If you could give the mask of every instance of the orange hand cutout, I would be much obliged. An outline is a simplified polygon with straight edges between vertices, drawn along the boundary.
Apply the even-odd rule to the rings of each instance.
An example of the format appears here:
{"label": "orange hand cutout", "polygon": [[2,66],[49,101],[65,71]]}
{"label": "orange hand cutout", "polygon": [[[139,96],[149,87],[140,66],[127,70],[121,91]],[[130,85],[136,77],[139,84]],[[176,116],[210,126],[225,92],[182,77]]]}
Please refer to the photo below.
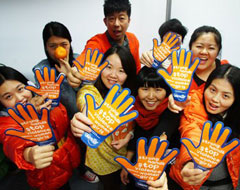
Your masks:
{"label": "orange hand cutout", "polygon": [[196,148],[190,139],[184,138],[181,139],[181,143],[185,146],[193,160],[197,168],[204,170],[216,167],[224,158],[226,155],[240,144],[239,140],[235,138],[231,142],[227,143],[225,143],[230,135],[231,133],[231,129],[227,127],[224,128],[224,124],[221,122],[217,122],[214,127],[214,129],[211,129],[212,123],[208,121],[204,123],[202,134],[199,145]]}
{"label": "orange hand cutout", "polygon": [[130,90],[126,88],[122,90],[119,95],[120,90],[120,86],[115,83],[109,91],[102,104],[96,109],[95,104],[94,97],[88,94],[85,96],[86,100],[87,109],[87,117],[94,123],[90,127],[94,130],[90,133],[84,132],[81,138],[83,142],[85,142],[89,147],[95,148],[108,136],[120,126],[130,121],[131,121],[137,117],[138,113],[137,111],[133,111],[126,113],[126,110],[133,104],[135,100],[133,96],[130,96]]}
{"label": "orange hand cutout", "polygon": [[14,136],[27,140],[32,141],[39,145],[44,145],[48,144],[55,143],[56,140],[53,131],[49,122],[49,110],[45,108],[41,108],[41,115],[39,116],[33,105],[29,104],[25,106],[20,103],[16,105],[16,111],[12,108],[8,108],[8,112],[9,114],[23,129],[22,131],[15,129],[7,129],[4,134]]}
{"label": "orange hand cutout", "polygon": [[51,69],[48,67],[43,67],[43,73],[38,69],[36,69],[34,70],[36,78],[38,82],[39,86],[39,88],[37,88],[34,86],[26,86],[25,88],[41,96],[47,93],[48,93],[48,99],[46,100],[53,100],[52,106],[57,106],[59,103],[60,97],[60,93],[61,89],[60,88],[65,76],[64,74],[60,73],[57,79],[56,78],[55,69]]}
{"label": "orange hand cutout", "polygon": [[96,48],[93,52],[93,54],[91,49],[87,49],[85,60],[84,64],[81,64],[77,57],[77,59],[73,61],[73,63],[77,68],[80,74],[86,81],[90,81],[94,82],[98,77],[102,70],[108,65],[108,61],[105,61],[105,62],[101,64],[102,58],[103,58],[103,54],[98,52],[100,51],[97,49]]}
{"label": "orange hand cutout", "polygon": [[154,137],[150,140],[150,144],[148,149],[146,151],[146,138],[141,138],[138,140],[137,153],[137,161],[134,165],[126,158],[121,156],[115,157],[114,161],[116,161],[122,166],[131,174],[138,179],[146,181],[149,180],[153,181],[158,179],[161,176],[165,169],[167,165],[178,153],[178,149],[173,149],[166,155],[165,155],[168,145],[168,141],[166,140],[160,141],[160,137]]}
{"label": "orange hand cutout", "polygon": [[155,59],[155,63],[154,61],[153,66],[154,68],[158,68],[163,61],[171,54],[173,50],[178,50],[180,47],[180,39],[176,36],[178,35],[171,33],[173,32],[169,32],[163,42],[159,45],[158,46],[158,41],[155,37],[153,40],[153,56]]}
{"label": "orange hand cutout", "polygon": [[193,63],[191,64],[192,51],[187,51],[185,54],[185,49],[181,49],[179,57],[178,56],[176,51],[175,50],[172,54],[172,72],[170,75],[167,71],[163,69],[159,69],[157,72],[163,77],[166,82],[170,87],[172,91],[174,99],[178,101],[182,102],[186,101],[189,89],[192,81],[193,75],[199,64],[199,59],[195,59]]}

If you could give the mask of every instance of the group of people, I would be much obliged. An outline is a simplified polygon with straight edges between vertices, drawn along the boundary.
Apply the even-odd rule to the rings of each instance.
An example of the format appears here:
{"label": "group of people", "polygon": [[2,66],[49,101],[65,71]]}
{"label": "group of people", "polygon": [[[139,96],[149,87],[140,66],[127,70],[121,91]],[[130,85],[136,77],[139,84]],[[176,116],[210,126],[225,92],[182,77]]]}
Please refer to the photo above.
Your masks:
{"label": "group of people", "polygon": [[[205,171],[195,168],[193,162],[186,149],[180,142],[180,138],[190,138],[197,147],[201,137],[201,133],[204,122],[208,120],[214,123],[221,121],[233,130],[229,139],[240,137],[240,69],[224,60],[220,60],[217,58],[222,48],[222,40],[221,35],[217,29],[211,26],[201,26],[194,31],[189,42],[189,48],[192,52],[192,60],[199,58],[200,62],[193,77],[187,101],[182,103],[174,101],[171,91],[162,76],[158,74],[156,69],[152,67],[154,60],[151,50],[145,52],[139,57],[139,43],[135,35],[127,31],[130,22],[131,6],[129,0],[104,0],[104,22],[107,28],[106,32],[94,36],[88,40],[83,51],[80,55],[73,52],[71,35],[67,28],[59,22],[48,22],[43,29],[43,35],[44,49],[47,57],[32,68],[41,69],[45,66],[57,69],[56,75],[63,72],[66,76],[61,87],[61,97],[59,106],[51,108],[51,100],[47,100],[48,94],[38,96],[24,88],[30,83],[27,78],[13,68],[4,65],[0,65],[0,143],[1,147],[0,166],[0,174],[7,173],[7,167],[2,167],[5,156],[9,159],[21,170],[26,170],[27,181],[32,189],[70,189],[69,180],[75,168],[83,173],[87,172],[102,182],[104,190],[121,189],[139,189],[135,185],[133,177],[113,159],[117,156],[125,156],[134,163],[136,159],[136,148],[137,140],[141,137],[145,137],[149,140],[152,136],[157,136],[170,142],[170,148],[180,148],[180,153],[157,181],[147,181],[150,190],[182,189],[221,190],[236,189],[239,181],[240,155],[240,146],[227,155],[223,162],[213,169]],[[115,83],[124,88],[129,88],[136,100],[132,109],[137,110],[139,114],[135,120],[122,126],[119,130],[127,129],[122,139],[115,139],[113,135],[108,136],[97,148],[91,148],[82,143],[80,138],[84,132],[91,132],[92,121],[86,115],[87,109],[85,95],[90,94],[94,97],[97,107],[101,105],[109,90]],[[8,115],[7,108],[14,108],[17,103],[25,104],[30,103],[39,111],[46,106],[50,111],[50,122],[56,137],[57,145],[49,145],[39,146],[30,141],[4,134],[6,130],[12,128],[18,130],[22,130],[21,126]],[[85,54],[89,48],[104,53],[102,63],[109,61],[94,83],[84,83],[84,79],[72,62],[76,59],[83,64],[85,60]],[[178,19],[171,19],[160,26],[159,33],[162,42],[169,32],[176,34],[181,45],[188,31]],[[59,45],[67,50],[67,57],[63,59],[56,59],[54,52]],[[171,55],[159,66],[167,70],[171,70]]]}

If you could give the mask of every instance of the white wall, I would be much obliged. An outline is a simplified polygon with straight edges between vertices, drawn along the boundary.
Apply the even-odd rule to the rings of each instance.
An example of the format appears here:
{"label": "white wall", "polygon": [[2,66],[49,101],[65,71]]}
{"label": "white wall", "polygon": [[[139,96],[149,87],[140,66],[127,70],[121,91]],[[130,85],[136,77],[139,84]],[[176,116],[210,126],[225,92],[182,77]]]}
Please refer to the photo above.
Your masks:
{"label": "white wall", "polygon": [[[103,22],[103,6],[104,0],[20,0],[0,0],[0,11],[1,15],[0,20],[0,63],[16,68],[24,74],[30,79],[32,79],[33,75],[31,70],[33,66],[46,57],[44,51],[42,39],[42,31],[46,23],[53,21],[58,21],[67,26],[71,33],[73,40],[72,45],[75,53],[80,53],[82,50],[87,40],[95,34],[104,32],[106,28]],[[152,48],[152,37],[158,37],[158,28],[165,20],[166,0],[130,0],[132,7],[131,23],[128,31],[135,33],[140,42],[140,52]]]}
{"label": "white wall", "polygon": [[199,1],[195,0],[172,0],[172,9],[171,13],[172,17],[175,17],[181,20],[184,25],[189,29],[185,41],[184,46],[188,48],[188,43],[191,35],[194,30],[198,27],[204,25],[208,25],[216,27],[220,31],[223,40],[222,45],[223,46],[222,51],[222,59],[227,59],[232,64],[240,67],[239,50],[240,40],[239,36],[240,28],[240,0],[203,0]]}
{"label": "white wall", "polygon": [[[80,53],[88,39],[95,34],[104,32],[106,28],[103,22],[103,4],[104,0],[15,0],[0,0],[0,62],[17,69],[31,79],[33,78],[32,67],[45,57],[42,39],[42,31],[45,24],[51,21],[59,21],[66,25],[70,30],[73,40],[72,45],[75,53]],[[235,65],[240,66],[240,61],[238,61],[238,49],[240,42],[239,34],[240,28],[240,0],[172,0],[172,11],[171,17],[180,19],[184,25],[188,27],[189,31],[184,43],[184,47],[188,47],[188,43],[190,36],[194,29],[202,25],[211,25],[216,27],[222,33],[223,41],[223,47],[222,58],[227,59]],[[158,27],[165,21],[166,9],[166,0],[130,0],[132,7],[132,13],[130,26],[128,31],[135,33],[140,42],[140,53],[151,48],[152,48],[152,37],[158,37]]]}

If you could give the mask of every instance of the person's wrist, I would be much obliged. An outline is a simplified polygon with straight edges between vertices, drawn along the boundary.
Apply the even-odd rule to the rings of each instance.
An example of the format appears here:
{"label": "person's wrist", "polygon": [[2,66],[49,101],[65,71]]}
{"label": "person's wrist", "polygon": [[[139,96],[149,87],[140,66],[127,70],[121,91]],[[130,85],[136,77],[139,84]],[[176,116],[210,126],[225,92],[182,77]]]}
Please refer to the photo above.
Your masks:
{"label": "person's wrist", "polygon": [[29,147],[25,149],[23,154],[24,158],[27,162],[30,162],[29,153],[30,152],[32,147]]}

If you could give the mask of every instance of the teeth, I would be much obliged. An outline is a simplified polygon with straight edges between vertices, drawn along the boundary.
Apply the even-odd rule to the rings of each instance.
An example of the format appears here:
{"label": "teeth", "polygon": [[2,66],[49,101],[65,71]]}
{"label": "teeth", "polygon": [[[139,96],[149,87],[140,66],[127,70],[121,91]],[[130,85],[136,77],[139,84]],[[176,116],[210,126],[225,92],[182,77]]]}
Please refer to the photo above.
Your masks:
{"label": "teeth", "polygon": [[216,106],[213,104],[209,103],[210,107],[214,109],[218,108],[218,106]]}
{"label": "teeth", "polygon": [[149,101],[147,101],[147,103],[152,105],[156,103],[155,102]]}
{"label": "teeth", "polygon": [[109,80],[108,80],[110,84],[114,84],[118,82],[117,81]]}

